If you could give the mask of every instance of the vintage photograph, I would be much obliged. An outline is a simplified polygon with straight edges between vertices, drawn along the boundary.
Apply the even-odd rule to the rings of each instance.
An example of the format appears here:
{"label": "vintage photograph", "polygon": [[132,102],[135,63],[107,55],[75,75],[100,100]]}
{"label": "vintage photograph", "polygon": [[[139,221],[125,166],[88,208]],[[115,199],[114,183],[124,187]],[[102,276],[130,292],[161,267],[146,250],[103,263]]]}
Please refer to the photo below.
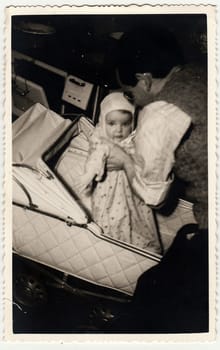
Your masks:
{"label": "vintage photograph", "polygon": [[11,268],[11,329],[12,335],[43,334],[132,334],[186,334],[209,334],[213,329],[213,319],[215,281],[210,278],[210,266],[214,274],[215,266],[210,248],[215,236],[215,207],[210,194],[210,163],[214,171],[215,164],[211,160],[215,138],[210,134],[215,128],[215,113],[209,113],[213,90],[210,86],[210,43],[210,12],[214,17],[214,8],[205,7],[196,11],[187,6],[182,11],[177,6],[176,11],[148,10],[131,11],[110,9],[103,11],[74,11],[74,7],[67,12],[11,10],[8,15],[9,39],[8,73],[11,119],[11,143],[12,205],[11,246],[7,247]]}

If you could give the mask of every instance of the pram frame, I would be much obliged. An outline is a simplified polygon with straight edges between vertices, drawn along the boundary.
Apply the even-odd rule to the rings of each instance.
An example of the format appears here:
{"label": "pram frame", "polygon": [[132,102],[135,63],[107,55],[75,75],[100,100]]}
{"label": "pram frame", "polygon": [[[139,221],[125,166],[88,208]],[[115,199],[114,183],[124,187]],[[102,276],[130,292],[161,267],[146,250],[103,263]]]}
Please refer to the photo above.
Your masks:
{"label": "pram frame", "polygon": [[[75,197],[73,193],[66,183],[61,179],[59,175],[53,167],[55,159],[55,163],[59,159],[60,153],[63,149],[67,147],[70,141],[70,137],[68,135],[72,137],[76,136],[79,131],[79,126],[78,122],[81,117],[85,118],[85,116],[80,114],[75,117],[75,119],[58,138],[57,138],[55,142],[51,143],[47,150],[41,155],[39,164],[41,169],[42,164],[42,176],[45,176],[50,181],[56,178],[62,183],[62,185],[66,190],[73,198]],[[88,230],[95,236],[99,239],[104,241],[121,247],[127,250],[147,258],[154,262],[155,264],[159,263],[162,257],[161,255],[154,253],[150,251],[144,250],[126,243],[125,242],[121,242],[103,234],[97,234],[90,227],[92,220],[88,215],[88,220],[86,224],[77,224],[71,217],[63,218],[52,214],[48,212],[43,211],[35,206],[29,200],[29,205],[26,205],[13,201],[13,205],[24,209],[30,211],[51,217],[52,217],[66,223],[67,226],[76,226],[84,228]],[[64,281],[69,274],[65,272],[55,268],[47,264],[44,265],[50,267],[53,269],[62,272]],[[15,252],[18,255],[24,258],[37,263],[44,264],[29,257]],[[85,278],[77,277],[78,278],[98,286],[100,284],[89,281]],[[119,289],[106,286],[106,289],[119,291]],[[119,292],[127,296],[132,294],[122,291]],[[27,166],[30,170],[34,171],[37,169],[32,169],[31,167]],[[93,124],[91,120],[85,119],[92,124]],[[77,127],[78,128],[74,130],[72,129]],[[58,148],[54,147],[58,145]],[[26,167],[25,163],[23,166]],[[57,160],[57,155],[59,155]],[[61,279],[61,284],[63,283]],[[158,235],[160,234],[158,231]]]}
{"label": "pram frame", "polygon": [[[47,285],[57,289],[61,289],[75,296],[83,297],[88,298],[94,298],[99,301],[101,300],[112,301],[118,303],[128,303],[132,301],[132,296],[116,290],[103,287],[102,288],[108,289],[108,293],[104,293],[94,292],[84,288],[75,287],[70,283],[68,283],[68,277],[73,278],[79,280],[79,278],[58,270],[50,266],[46,266],[36,261],[24,256],[20,255],[15,251],[13,251],[13,255],[28,264],[34,275],[36,270],[40,275],[50,279],[51,281],[44,282],[45,288]],[[56,272],[61,272],[62,276],[61,278],[56,275]],[[93,284],[88,281],[82,280],[89,285]],[[25,304],[25,301],[18,300],[19,303]],[[49,268],[52,271],[48,271],[45,267]],[[97,288],[101,287],[94,284]],[[118,295],[113,295],[113,293]]]}
{"label": "pram frame", "polygon": [[[71,134],[72,129],[75,125],[81,118],[86,118],[93,126],[93,122],[82,114],[78,114],[74,119],[73,123],[65,130],[55,142],[51,144],[49,148],[43,154],[41,158],[41,162],[44,163],[44,168],[47,167],[43,173],[50,181],[56,177],[60,180],[67,191],[71,196],[75,197],[74,193],[70,189],[68,185],[62,180],[57,172],[48,165],[49,161],[62,150],[63,147],[67,147],[69,141],[63,143],[62,140],[66,140],[64,136]],[[102,235],[97,237],[106,241],[111,242],[120,246],[125,247],[130,250],[136,252],[141,255],[146,257],[150,257],[157,262],[161,261],[162,255],[157,254],[151,251],[144,250],[132,245],[125,242],[119,241],[102,233]],[[52,214],[41,210],[37,208],[37,206],[30,201],[29,206],[25,206],[14,201],[13,200],[13,204],[17,206],[22,207],[27,210],[31,210],[35,212],[55,218],[64,222],[69,226],[73,226],[72,225],[88,229],[91,233],[95,235],[95,233],[91,230],[87,224],[78,224],[68,216],[66,220],[61,217]],[[36,169],[26,164],[18,164],[14,163],[13,166],[18,166],[27,168],[33,171],[39,171],[39,169]],[[53,151],[57,145],[60,145],[59,149],[54,153]],[[92,222],[92,218],[88,216],[88,224]],[[53,171],[53,174],[50,173]]]}

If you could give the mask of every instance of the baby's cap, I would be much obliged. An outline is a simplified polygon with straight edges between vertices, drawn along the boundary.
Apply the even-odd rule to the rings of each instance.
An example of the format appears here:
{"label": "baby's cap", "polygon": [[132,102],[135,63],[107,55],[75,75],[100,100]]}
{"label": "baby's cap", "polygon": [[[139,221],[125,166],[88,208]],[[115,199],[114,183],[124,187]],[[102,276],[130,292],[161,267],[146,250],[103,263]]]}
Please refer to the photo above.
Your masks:
{"label": "baby's cap", "polygon": [[135,108],[124,96],[123,92],[114,92],[109,94],[102,100],[100,107],[100,113],[101,111],[100,118],[105,118],[105,117],[109,112],[117,110],[124,110],[132,113],[132,117],[134,114]]}

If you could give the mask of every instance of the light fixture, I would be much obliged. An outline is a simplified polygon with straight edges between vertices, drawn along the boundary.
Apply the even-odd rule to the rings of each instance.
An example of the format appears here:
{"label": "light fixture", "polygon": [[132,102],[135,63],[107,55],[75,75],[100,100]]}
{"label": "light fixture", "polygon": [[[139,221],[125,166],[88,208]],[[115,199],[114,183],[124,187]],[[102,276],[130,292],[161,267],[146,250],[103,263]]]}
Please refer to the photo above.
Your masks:
{"label": "light fixture", "polygon": [[51,35],[55,33],[56,31],[54,27],[40,23],[27,21],[22,21],[15,25],[15,30],[25,33],[36,35]]}

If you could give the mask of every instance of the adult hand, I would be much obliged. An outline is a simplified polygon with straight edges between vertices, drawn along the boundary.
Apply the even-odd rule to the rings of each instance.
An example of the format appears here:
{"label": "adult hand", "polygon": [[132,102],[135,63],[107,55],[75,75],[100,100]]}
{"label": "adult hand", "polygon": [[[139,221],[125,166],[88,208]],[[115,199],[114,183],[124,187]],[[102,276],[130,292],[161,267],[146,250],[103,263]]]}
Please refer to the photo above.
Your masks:
{"label": "adult hand", "polygon": [[122,170],[125,168],[125,164],[130,161],[130,156],[118,145],[113,145],[115,146],[111,147],[110,154],[107,160],[107,170],[109,171],[118,170]]}
{"label": "adult hand", "polygon": [[108,171],[119,170],[124,170],[131,185],[135,174],[134,165],[131,156],[126,153],[120,146],[116,145],[114,145],[111,149],[110,154],[107,161],[107,169]]}

